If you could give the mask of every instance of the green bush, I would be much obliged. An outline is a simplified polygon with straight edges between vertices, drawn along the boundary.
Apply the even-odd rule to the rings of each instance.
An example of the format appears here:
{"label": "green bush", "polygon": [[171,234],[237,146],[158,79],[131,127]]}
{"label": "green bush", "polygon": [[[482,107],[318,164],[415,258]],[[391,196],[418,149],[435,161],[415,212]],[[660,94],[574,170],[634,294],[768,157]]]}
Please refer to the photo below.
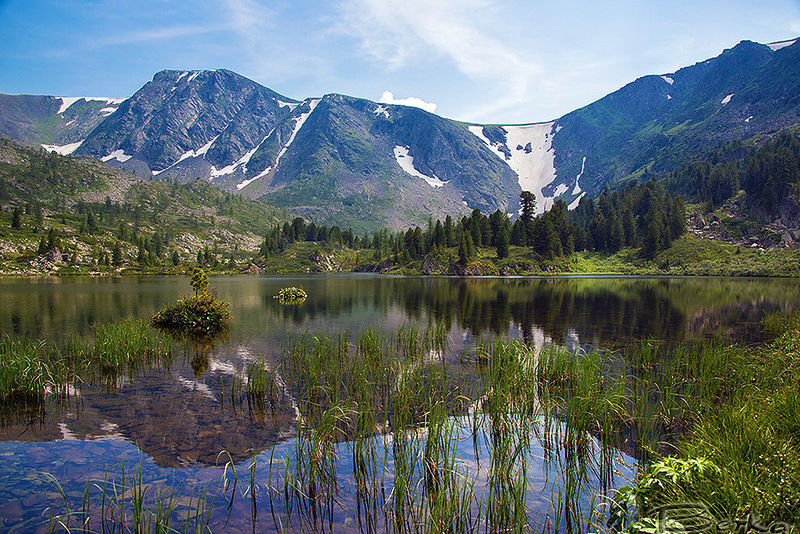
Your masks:
{"label": "green bush", "polygon": [[164,308],[154,315],[151,322],[154,327],[196,337],[216,336],[229,328],[230,320],[229,303],[215,298],[206,290],[194,296],[178,300],[175,304]]}
{"label": "green bush", "polygon": [[282,302],[288,302],[299,301],[303,300],[307,297],[307,293],[301,288],[293,287],[281,288],[278,293],[275,297]]}

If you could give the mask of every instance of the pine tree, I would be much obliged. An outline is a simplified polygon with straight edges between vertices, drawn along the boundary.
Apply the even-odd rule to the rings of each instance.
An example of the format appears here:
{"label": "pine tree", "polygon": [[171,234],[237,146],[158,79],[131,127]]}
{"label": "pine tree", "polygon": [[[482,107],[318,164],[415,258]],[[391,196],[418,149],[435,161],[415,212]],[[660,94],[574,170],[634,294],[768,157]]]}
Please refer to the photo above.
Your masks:
{"label": "pine tree", "polygon": [[499,260],[507,257],[509,252],[510,232],[507,224],[501,224],[498,229],[495,235],[495,242],[497,250],[497,256]]}
{"label": "pine tree", "polygon": [[98,230],[95,217],[92,210],[88,210],[86,225],[88,232],[92,234]]}
{"label": "pine tree", "polygon": [[445,221],[443,229],[445,234],[446,244],[447,247],[453,247],[459,244],[452,218],[450,215],[446,215]]}
{"label": "pine tree", "polygon": [[475,249],[470,232],[466,231],[462,231],[461,233],[458,256],[459,262],[464,265],[468,264],[475,256]]}
{"label": "pine tree", "polygon": [[50,228],[47,235],[47,250],[53,250],[60,247],[60,241],[54,229]]}
{"label": "pine tree", "polygon": [[536,208],[536,198],[534,194],[528,191],[523,191],[520,195],[521,210],[522,212],[520,218],[522,222],[522,226],[524,233],[524,244],[531,246],[533,243],[533,235],[534,231],[533,224],[533,220]]}
{"label": "pine tree", "polygon": [[123,260],[122,253],[119,243],[115,243],[115,245],[112,254],[112,262],[114,266],[120,266],[123,264]]}
{"label": "pine tree", "polygon": [[19,229],[21,226],[21,211],[19,207],[15,207],[13,211],[11,226],[12,229]]}

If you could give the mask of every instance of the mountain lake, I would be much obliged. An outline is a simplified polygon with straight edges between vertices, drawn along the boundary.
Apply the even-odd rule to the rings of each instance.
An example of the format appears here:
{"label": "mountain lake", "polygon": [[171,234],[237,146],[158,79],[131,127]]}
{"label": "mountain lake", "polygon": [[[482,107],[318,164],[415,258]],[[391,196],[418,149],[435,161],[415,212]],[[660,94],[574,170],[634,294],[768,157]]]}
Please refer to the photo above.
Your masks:
{"label": "mountain lake", "polygon": [[[123,516],[127,531],[156,531],[152,525],[170,515],[174,531],[253,532],[336,532],[435,531],[438,524],[458,525],[457,530],[496,531],[501,526],[515,525],[531,531],[584,530],[589,521],[606,513],[614,488],[630,484],[641,456],[649,452],[635,428],[603,441],[597,428],[574,433],[566,410],[483,410],[493,390],[486,388],[495,338],[517,340],[537,355],[556,350],[578,359],[598,349],[614,353],[644,342],[662,347],[709,341],[751,343],[760,339],[760,322],[768,313],[800,307],[800,285],[789,279],[567,277],[555,278],[436,278],[343,274],[211,278],[217,297],[231,303],[232,326],[226,338],[200,343],[173,341],[171,356],[117,374],[90,374],[38,403],[6,403],[0,410],[0,530],[7,532],[110,532]],[[95,326],[131,318],[147,320],[160,308],[191,292],[186,277],[0,279],[0,326],[5,337],[37,339],[55,345],[93,337]],[[345,353],[405,354],[394,363],[357,371],[375,380],[345,391],[368,396],[375,406],[373,421],[351,407],[362,401],[321,388],[326,376],[355,375],[356,366]],[[409,381],[448,397],[437,409],[415,413],[415,403],[396,398]],[[292,363],[324,350],[338,353],[312,377]],[[284,305],[273,297],[281,287],[302,286],[310,296],[303,302]],[[408,404],[407,425],[398,426],[399,406]],[[544,390],[538,390],[528,407],[545,405]],[[662,447],[671,436],[650,427]]]}

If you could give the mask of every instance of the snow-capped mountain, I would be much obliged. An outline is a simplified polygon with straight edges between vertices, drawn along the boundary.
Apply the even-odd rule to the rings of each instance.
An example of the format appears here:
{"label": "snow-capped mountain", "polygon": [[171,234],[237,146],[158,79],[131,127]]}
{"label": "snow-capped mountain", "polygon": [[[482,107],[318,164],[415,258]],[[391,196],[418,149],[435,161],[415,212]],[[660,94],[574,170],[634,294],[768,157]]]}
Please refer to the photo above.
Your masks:
{"label": "snow-capped mountain", "polygon": [[790,40],[767,45],[744,41],[715,58],[669,73],[644,76],[586,107],[549,122],[520,125],[463,124],[412,107],[384,104],[333,93],[300,101],[291,99],[227,70],[191,71],[162,71],[127,100],[0,95],[0,133],[65,154],[89,155],[149,177],[186,181],[201,178],[230,191],[266,201],[321,222],[368,230],[387,225],[397,229],[425,222],[429,216],[459,215],[478,208],[487,213],[498,209],[517,214],[521,190],[534,192],[539,212],[561,198],[570,206],[615,180],[644,172],[663,170],[723,141],[749,138],[800,123],[800,44]]}

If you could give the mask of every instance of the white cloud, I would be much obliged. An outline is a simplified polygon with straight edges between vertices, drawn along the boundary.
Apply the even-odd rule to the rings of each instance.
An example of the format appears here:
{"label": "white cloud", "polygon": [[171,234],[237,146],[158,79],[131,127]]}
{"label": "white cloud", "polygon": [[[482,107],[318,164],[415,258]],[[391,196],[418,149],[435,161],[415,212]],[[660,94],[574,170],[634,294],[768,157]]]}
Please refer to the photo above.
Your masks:
{"label": "white cloud", "polygon": [[91,42],[94,46],[111,45],[121,45],[173,39],[177,38],[181,38],[224,30],[224,26],[216,25],[211,26],[172,26],[125,33],[120,33],[108,38],[102,39],[95,39]]}
{"label": "white cloud", "polygon": [[426,102],[418,97],[399,98],[395,98],[392,92],[388,91],[384,91],[379,101],[381,103],[402,105],[416,107],[420,108],[431,113],[434,113],[438,104]]}
{"label": "white cloud", "polygon": [[339,29],[360,39],[362,51],[376,60],[384,62],[389,69],[401,69],[414,62],[432,58],[444,58],[451,62],[460,73],[477,82],[491,81],[494,86],[503,88],[502,98],[484,103],[470,115],[487,116],[497,111],[527,102],[530,98],[533,79],[543,71],[540,66],[506,45],[494,35],[502,33],[501,25],[493,24],[491,15],[494,11],[488,0],[407,0],[401,8],[384,0],[348,0],[340,6],[342,15]]}

